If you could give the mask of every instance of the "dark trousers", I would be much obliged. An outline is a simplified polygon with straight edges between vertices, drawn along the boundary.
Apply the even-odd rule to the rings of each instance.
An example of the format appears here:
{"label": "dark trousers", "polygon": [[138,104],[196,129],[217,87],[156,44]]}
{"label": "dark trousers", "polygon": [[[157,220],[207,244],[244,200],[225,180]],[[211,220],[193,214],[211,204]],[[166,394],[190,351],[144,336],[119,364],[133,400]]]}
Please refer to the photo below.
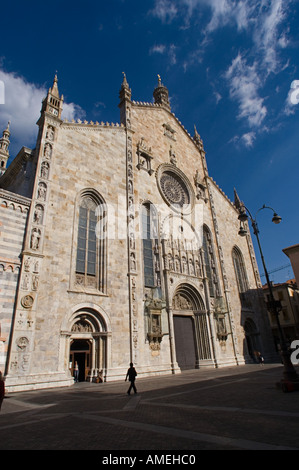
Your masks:
{"label": "dark trousers", "polygon": [[131,380],[133,381],[130,381],[130,386],[127,393],[130,394],[130,393],[133,387],[134,393],[138,393],[137,392],[135,384],[135,380]]}

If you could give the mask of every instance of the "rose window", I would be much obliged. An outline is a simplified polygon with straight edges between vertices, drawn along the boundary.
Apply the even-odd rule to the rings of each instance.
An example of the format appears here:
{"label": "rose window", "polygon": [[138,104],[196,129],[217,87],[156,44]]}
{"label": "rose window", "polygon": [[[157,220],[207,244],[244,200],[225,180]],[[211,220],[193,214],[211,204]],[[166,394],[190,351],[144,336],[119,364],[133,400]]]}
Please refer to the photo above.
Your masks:
{"label": "rose window", "polygon": [[190,203],[190,198],[188,190],[186,186],[182,180],[175,174],[171,172],[166,171],[162,175],[160,179],[160,186],[164,196],[169,203],[173,205],[177,205],[181,207],[185,205]]}

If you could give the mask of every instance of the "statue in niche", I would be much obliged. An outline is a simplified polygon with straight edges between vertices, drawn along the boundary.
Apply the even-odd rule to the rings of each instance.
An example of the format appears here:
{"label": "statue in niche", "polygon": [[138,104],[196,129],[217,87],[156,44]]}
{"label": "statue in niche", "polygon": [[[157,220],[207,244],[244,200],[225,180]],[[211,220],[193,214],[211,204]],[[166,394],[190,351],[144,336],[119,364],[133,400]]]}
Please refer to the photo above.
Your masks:
{"label": "statue in niche", "polygon": [[40,199],[44,201],[46,200],[46,194],[47,188],[45,184],[46,183],[39,183],[37,194],[38,199]]}
{"label": "statue in niche", "polygon": [[48,179],[49,175],[49,167],[50,169],[49,163],[45,162],[43,162],[41,166],[41,177],[45,179]]}
{"label": "statue in niche", "polygon": [[50,140],[51,141],[55,140],[54,139],[54,128],[52,126],[48,126],[46,134],[46,139]]}
{"label": "statue in niche", "polygon": [[175,269],[174,268],[173,256],[170,254],[168,254],[168,258],[169,268],[171,270]]}
{"label": "statue in niche", "polygon": [[187,273],[187,262],[186,257],[183,256],[182,259],[182,271],[183,273]]}
{"label": "statue in niche", "polygon": [[190,257],[189,262],[189,271],[190,275],[194,275],[195,274],[194,270],[194,266],[193,261]]}
{"label": "statue in niche", "polygon": [[180,267],[180,263],[179,258],[178,256],[175,256],[175,270],[176,272],[180,272],[181,271]]}
{"label": "statue in niche", "polygon": [[136,271],[136,265],[135,254],[133,253],[131,253],[130,257],[130,261],[131,269],[135,271]]}
{"label": "statue in niche", "polygon": [[45,143],[44,152],[44,157],[47,159],[51,159],[52,153],[52,147],[48,142],[46,145]]}
{"label": "statue in niche", "polygon": [[36,290],[35,291],[38,289],[38,285],[39,279],[37,275],[33,275],[32,280],[32,290]]}
{"label": "statue in niche", "polygon": [[28,272],[30,271],[30,258],[28,258],[25,260],[24,267],[25,271]]}
{"label": "statue in niche", "polygon": [[38,205],[36,205],[34,213],[33,221],[38,224],[42,224],[43,220],[43,216],[44,210],[43,205],[42,207],[39,203]]}
{"label": "statue in niche", "polygon": [[22,290],[28,290],[29,288],[30,275],[29,274],[25,274],[22,281]]}
{"label": "statue in niche", "polygon": [[129,238],[130,247],[131,249],[135,249],[135,238],[133,233],[130,233]]}
{"label": "statue in niche", "polygon": [[31,235],[31,241],[30,246],[33,250],[37,250],[39,247],[39,245],[41,234],[40,230],[36,229],[33,229]]}
{"label": "statue in niche", "polygon": [[39,271],[39,261],[37,260],[36,262],[35,260],[33,272],[36,273],[40,272]]}

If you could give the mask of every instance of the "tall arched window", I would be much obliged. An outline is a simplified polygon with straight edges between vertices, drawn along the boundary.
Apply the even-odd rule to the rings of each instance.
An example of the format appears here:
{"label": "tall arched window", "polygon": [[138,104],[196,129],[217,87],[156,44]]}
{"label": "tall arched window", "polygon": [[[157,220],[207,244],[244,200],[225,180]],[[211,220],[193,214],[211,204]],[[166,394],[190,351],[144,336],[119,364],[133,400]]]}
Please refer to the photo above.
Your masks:
{"label": "tall arched window", "polygon": [[90,191],[86,191],[82,193],[79,205],[77,245],[76,262],[76,284],[82,287],[96,289],[102,292],[106,291],[106,243],[105,220],[105,206],[104,202],[97,194]]}
{"label": "tall arched window", "polygon": [[156,272],[155,265],[159,262],[157,258],[155,247],[158,241],[156,218],[154,207],[150,203],[142,205],[142,230],[143,252],[144,278],[144,283],[146,287],[154,287],[159,285],[159,281],[156,276]]}
{"label": "tall arched window", "polygon": [[246,293],[248,292],[249,288],[247,275],[244,261],[243,256],[239,248],[235,246],[232,251],[232,255],[235,273],[239,292],[242,305],[249,307],[249,301],[248,297]]}
{"label": "tall arched window", "polygon": [[208,281],[210,296],[214,297],[219,295],[218,288],[218,278],[216,270],[216,265],[213,246],[211,233],[207,226],[203,226],[203,249],[205,268],[206,274]]}

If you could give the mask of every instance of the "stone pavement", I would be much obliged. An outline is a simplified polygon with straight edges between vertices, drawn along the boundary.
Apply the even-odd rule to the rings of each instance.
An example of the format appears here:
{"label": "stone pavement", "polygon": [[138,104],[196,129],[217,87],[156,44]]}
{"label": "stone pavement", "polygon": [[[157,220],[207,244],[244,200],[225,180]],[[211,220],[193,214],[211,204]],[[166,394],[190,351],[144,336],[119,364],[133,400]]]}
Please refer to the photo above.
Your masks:
{"label": "stone pavement", "polygon": [[[201,450],[299,450],[299,392],[283,393],[274,386],[282,377],[282,366],[277,364],[261,365],[248,365],[228,368],[185,371],[178,375],[137,378],[137,395],[127,396],[128,381],[99,384],[79,383],[68,388],[14,393],[4,399],[0,416],[0,450],[100,450],[102,463],[107,463],[106,459],[119,459],[121,455],[139,455],[138,451],[146,451],[150,455],[167,451],[171,454],[196,455]],[[122,463],[134,466],[128,461],[109,463]]]}

